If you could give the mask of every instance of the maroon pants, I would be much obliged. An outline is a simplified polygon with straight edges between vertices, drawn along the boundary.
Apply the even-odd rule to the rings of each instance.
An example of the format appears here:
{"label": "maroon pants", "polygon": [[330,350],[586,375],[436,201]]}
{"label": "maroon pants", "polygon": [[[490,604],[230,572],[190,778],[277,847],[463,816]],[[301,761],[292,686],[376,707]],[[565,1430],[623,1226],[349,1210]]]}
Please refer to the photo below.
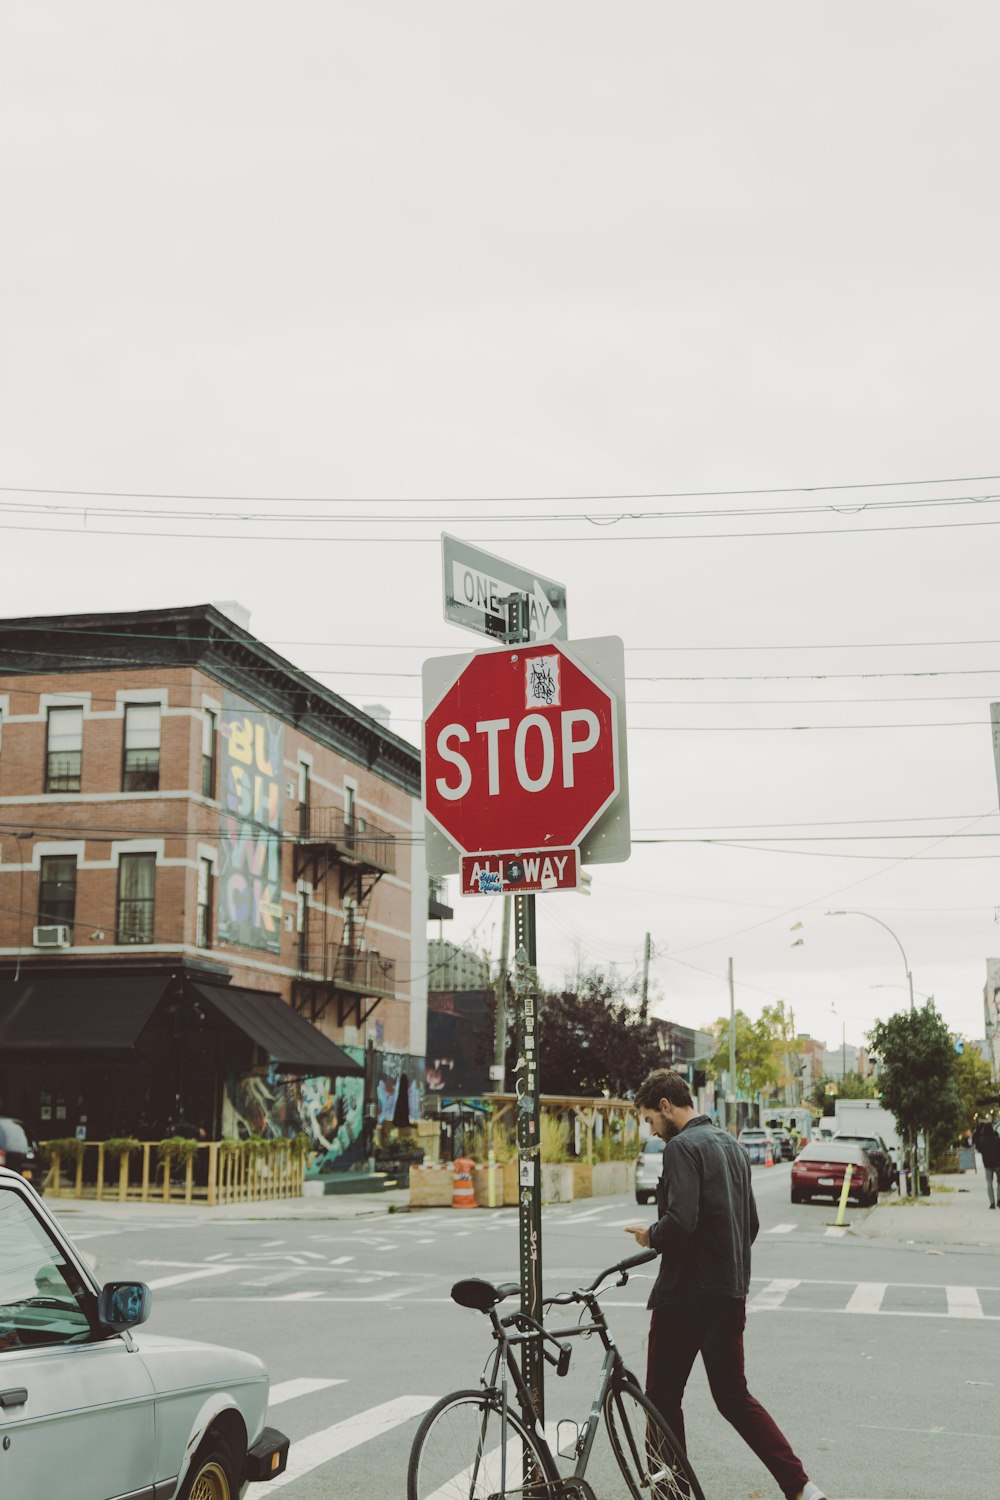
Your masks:
{"label": "maroon pants", "polygon": [[750,1393],[745,1378],[743,1337],[746,1320],[745,1299],[695,1296],[680,1304],[654,1308],[649,1331],[646,1391],[686,1450],[682,1402],[685,1386],[697,1354],[701,1353],[713,1398],[719,1410],[770,1471],[787,1500],[794,1500],[808,1481],[800,1461],[770,1415]]}

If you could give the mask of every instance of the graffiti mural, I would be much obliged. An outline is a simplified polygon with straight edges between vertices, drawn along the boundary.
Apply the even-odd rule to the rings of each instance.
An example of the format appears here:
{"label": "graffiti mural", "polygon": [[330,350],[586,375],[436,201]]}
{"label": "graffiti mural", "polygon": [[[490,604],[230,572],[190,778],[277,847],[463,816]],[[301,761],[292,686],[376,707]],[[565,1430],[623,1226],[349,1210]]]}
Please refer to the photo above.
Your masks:
{"label": "graffiti mural", "polygon": [[[231,1075],[227,1080],[223,1119],[223,1135],[230,1138],[308,1136],[312,1145],[311,1170],[345,1170],[362,1161],[366,1154],[364,1132],[364,1079],[359,1077],[323,1077],[284,1078],[274,1069],[267,1074]],[[374,1083],[378,1123],[401,1124],[404,1102],[410,1122],[421,1118],[423,1060],[405,1054],[376,1052]],[[364,1065],[365,1050],[347,1045],[343,1050],[357,1063]]]}
{"label": "graffiti mural", "polygon": [[276,953],[281,947],[281,834],[283,747],[284,730],[280,721],[227,692],[223,696],[220,742],[222,820],[218,890],[218,936],[222,941]]}

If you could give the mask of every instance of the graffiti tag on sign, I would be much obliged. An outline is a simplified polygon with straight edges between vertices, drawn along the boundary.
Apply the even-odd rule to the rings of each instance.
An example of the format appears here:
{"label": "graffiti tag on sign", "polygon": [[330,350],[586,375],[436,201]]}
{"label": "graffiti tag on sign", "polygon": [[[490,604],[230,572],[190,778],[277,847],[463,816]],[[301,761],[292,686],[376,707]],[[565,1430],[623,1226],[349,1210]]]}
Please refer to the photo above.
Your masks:
{"label": "graffiti tag on sign", "polygon": [[220,740],[221,799],[223,805],[218,892],[218,935],[223,941],[273,952],[281,951],[281,787],[284,727],[278,720],[227,692],[223,700]]}

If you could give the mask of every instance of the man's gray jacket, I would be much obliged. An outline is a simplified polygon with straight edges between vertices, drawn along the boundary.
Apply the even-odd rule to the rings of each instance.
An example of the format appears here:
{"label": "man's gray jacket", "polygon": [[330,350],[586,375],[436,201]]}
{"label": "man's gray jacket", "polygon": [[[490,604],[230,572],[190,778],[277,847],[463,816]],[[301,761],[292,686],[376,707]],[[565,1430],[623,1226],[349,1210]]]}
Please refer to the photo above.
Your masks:
{"label": "man's gray jacket", "polygon": [[696,1116],[664,1146],[662,1175],[657,1188],[658,1221],[650,1230],[650,1246],[661,1254],[660,1270],[648,1304],[650,1308],[699,1296],[747,1297],[750,1277],[750,1249],[760,1226],[752,1191],[748,1156],[734,1138],[716,1127],[706,1115]]}

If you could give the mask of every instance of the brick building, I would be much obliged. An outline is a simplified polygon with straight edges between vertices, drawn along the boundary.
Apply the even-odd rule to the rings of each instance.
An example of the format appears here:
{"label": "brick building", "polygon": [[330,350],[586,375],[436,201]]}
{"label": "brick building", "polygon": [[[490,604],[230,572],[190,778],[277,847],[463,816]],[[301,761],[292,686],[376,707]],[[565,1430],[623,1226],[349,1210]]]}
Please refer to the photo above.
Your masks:
{"label": "brick building", "polygon": [[251,636],[237,608],[199,607],[105,615],[77,615],[0,621],[0,1112],[18,1113],[44,1137],[70,1133],[82,1112],[90,1135],[160,1132],[181,1113],[215,1133],[309,1130],[339,1167],[359,1156],[366,1104],[385,1115],[419,1107],[425,1053],[428,887],[423,860],[419,751]]}

